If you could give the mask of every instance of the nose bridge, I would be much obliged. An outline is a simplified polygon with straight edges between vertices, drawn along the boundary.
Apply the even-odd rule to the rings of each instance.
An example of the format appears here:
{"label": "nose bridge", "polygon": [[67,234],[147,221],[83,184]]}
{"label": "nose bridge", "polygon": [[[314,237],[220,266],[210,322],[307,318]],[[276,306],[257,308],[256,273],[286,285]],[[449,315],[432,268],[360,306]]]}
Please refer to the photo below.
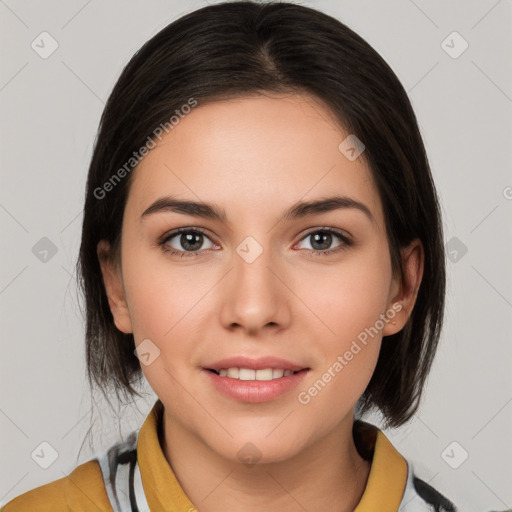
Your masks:
{"label": "nose bridge", "polygon": [[265,242],[261,243],[254,237],[248,236],[236,247],[233,256],[233,269],[231,273],[231,284],[229,292],[224,299],[224,308],[228,315],[224,320],[231,324],[236,323],[254,330],[262,327],[269,323],[282,323],[284,319],[283,315],[285,298],[283,293],[286,288],[276,276],[279,272],[276,257],[269,244],[269,237],[265,237]]}
{"label": "nose bridge", "polygon": [[243,295],[245,288],[249,297],[259,293],[268,294],[272,292],[269,288],[274,286],[275,277],[270,270],[275,263],[275,259],[267,237],[261,244],[254,236],[248,236],[235,248],[234,261],[234,278],[236,281],[236,285],[241,287],[240,291]]}

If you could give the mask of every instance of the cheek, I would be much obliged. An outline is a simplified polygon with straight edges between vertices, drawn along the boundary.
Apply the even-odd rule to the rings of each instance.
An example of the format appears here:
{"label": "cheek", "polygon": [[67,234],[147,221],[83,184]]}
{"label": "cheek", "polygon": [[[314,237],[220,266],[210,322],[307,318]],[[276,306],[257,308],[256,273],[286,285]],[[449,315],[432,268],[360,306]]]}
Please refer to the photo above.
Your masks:
{"label": "cheek", "polygon": [[330,327],[328,331],[319,323],[317,339],[322,340],[317,346],[321,351],[321,362],[301,389],[302,394],[298,396],[299,403],[305,406],[311,417],[323,417],[328,425],[332,425],[351,410],[366,388],[372,376],[377,363],[381,345],[383,324],[380,315],[385,312],[387,296],[385,292],[387,283],[379,269],[363,266],[359,270],[353,269],[351,273],[338,272],[339,286],[330,285],[328,293],[314,302],[322,320]]}
{"label": "cheek", "polygon": [[312,310],[329,328],[331,335],[326,337],[332,342],[330,348],[342,349],[353,340],[377,324],[377,328],[382,329],[382,324],[378,320],[388,307],[388,299],[391,282],[391,264],[386,252],[386,248],[376,243],[374,247],[369,247],[351,254],[337,265],[322,268],[316,275],[309,275],[305,273],[301,280],[303,288],[301,294],[305,294],[309,290],[310,303],[313,305]]}
{"label": "cheek", "polygon": [[123,274],[126,292],[135,338],[137,342],[141,337],[164,341],[172,338],[173,334],[184,324],[189,323],[195,312],[197,304],[207,293],[211,286],[208,281],[208,276],[203,272],[201,276],[192,266],[180,267],[179,264],[170,262],[163,254],[158,254],[159,249],[145,250],[133,251],[123,260]]}
{"label": "cheek", "polygon": [[[323,340],[319,346],[322,352],[322,365],[307,384],[312,394],[323,395],[314,406],[320,408],[335,404],[334,408],[343,408],[356,402],[366,387],[372,375],[379,356],[384,322],[381,315],[386,312],[391,276],[389,259],[383,256],[382,247],[376,247],[374,251],[360,252],[357,256],[346,260],[338,266],[333,266],[327,274],[325,270],[315,278],[310,276],[303,285],[317,291],[309,298],[314,306],[313,311],[322,321],[315,320],[322,332],[321,336],[316,337]],[[313,281],[317,284],[315,288],[310,287]]]}
{"label": "cheek", "polygon": [[190,363],[193,355],[194,344],[187,342],[198,338],[193,328],[199,324],[200,300],[209,290],[201,281],[191,283],[191,274],[154,260],[153,265],[141,264],[143,259],[134,254],[126,260],[126,271],[124,275],[125,287],[136,347],[140,345],[139,354],[149,351],[151,359],[150,364],[144,364],[141,356],[141,369],[147,381],[156,394],[167,404],[176,403],[186,410],[192,405],[186,401],[181,382],[186,382],[185,371],[185,363]]}
{"label": "cheek", "polygon": [[154,364],[147,365],[141,364],[141,369],[153,389],[157,391],[164,381],[169,388],[161,392],[170,392],[174,381],[167,372],[182,382],[188,366],[194,364],[197,348],[195,340],[202,340],[205,336],[205,310],[216,310],[211,304],[211,291],[218,279],[207,266],[187,267],[171,263],[164,256],[154,257],[147,253],[133,251],[125,260],[124,281],[135,342],[137,346],[145,340],[151,340],[151,344],[145,343],[159,355]]}

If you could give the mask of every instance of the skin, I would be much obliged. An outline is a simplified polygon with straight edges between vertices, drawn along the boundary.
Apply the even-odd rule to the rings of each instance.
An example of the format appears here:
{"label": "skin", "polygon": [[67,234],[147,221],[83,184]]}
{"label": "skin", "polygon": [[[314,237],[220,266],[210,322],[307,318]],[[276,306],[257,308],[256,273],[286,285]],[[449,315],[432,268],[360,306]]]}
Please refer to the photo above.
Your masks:
{"label": "skin", "polygon": [[[405,280],[393,277],[382,207],[371,173],[362,156],[350,162],[337,147],[348,134],[321,103],[308,95],[261,95],[210,103],[195,107],[141,162],[134,173],[123,219],[120,261],[111,256],[107,241],[97,245],[103,276],[116,326],[124,333],[133,333],[136,345],[149,338],[162,352],[149,366],[140,365],[149,383],[164,405],[162,449],[186,494],[201,512],[272,510],[354,510],[364,492],[371,465],[359,456],[352,435],[355,405],[370,380],[378,358],[382,337],[401,330],[413,308],[423,271],[423,249],[418,239],[402,250]],[[216,392],[201,368],[208,363],[234,355],[257,356],[272,355],[312,368],[299,387],[274,400],[260,403],[240,402]],[[370,328],[396,302],[403,308],[337,375],[305,406],[296,397],[324,374],[365,328]],[[283,212],[298,201],[316,200],[335,192],[354,198],[368,206],[374,218],[373,222],[357,209],[346,208],[288,221],[276,222]],[[157,199],[168,194],[189,200],[215,203],[226,210],[228,223],[166,211],[140,218],[142,213]],[[330,255],[312,254],[319,246],[311,236],[326,226],[350,237],[354,244]],[[207,234],[188,253],[179,235],[169,239],[166,246],[187,253],[183,258],[164,251],[158,242],[166,233],[181,227],[205,229]],[[250,264],[235,251],[248,235],[256,239],[264,251]],[[236,454],[249,441],[262,453],[258,463],[247,467]],[[345,243],[334,235],[323,247],[335,250]]]}

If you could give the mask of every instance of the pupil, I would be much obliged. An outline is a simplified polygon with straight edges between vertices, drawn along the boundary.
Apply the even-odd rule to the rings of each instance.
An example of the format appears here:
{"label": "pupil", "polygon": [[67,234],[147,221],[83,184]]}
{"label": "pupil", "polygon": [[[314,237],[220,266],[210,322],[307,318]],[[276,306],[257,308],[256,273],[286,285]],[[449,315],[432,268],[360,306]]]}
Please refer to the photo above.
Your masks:
{"label": "pupil", "polygon": [[[331,243],[332,237],[333,236],[329,233],[322,232],[322,234],[316,233],[313,237],[313,248],[315,248],[315,244],[317,243],[318,239],[324,239],[324,242],[319,248],[316,248],[316,250],[324,250],[328,249]],[[326,243],[325,241],[326,239],[327,241]]]}
{"label": "pupil", "polygon": [[[201,234],[193,233],[186,234],[182,234],[180,242],[185,249],[192,250],[196,250],[200,248],[202,244]],[[194,239],[197,241],[194,243]]]}

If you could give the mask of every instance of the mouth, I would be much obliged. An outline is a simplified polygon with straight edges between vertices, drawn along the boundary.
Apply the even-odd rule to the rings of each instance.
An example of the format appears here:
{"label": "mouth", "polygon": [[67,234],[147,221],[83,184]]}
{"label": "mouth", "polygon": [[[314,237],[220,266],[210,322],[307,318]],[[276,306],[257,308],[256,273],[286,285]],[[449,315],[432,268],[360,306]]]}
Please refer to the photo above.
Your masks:
{"label": "mouth", "polygon": [[239,355],[206,364],[201,368],[204,375],[208,377],[207,382],[223,395],[241,402],[267,402],[275,400],[286,395],[291,396],[290,392],[300,384],[311,369],[305,366],[280,357],[266,356],[255,358],[243,355]]}

